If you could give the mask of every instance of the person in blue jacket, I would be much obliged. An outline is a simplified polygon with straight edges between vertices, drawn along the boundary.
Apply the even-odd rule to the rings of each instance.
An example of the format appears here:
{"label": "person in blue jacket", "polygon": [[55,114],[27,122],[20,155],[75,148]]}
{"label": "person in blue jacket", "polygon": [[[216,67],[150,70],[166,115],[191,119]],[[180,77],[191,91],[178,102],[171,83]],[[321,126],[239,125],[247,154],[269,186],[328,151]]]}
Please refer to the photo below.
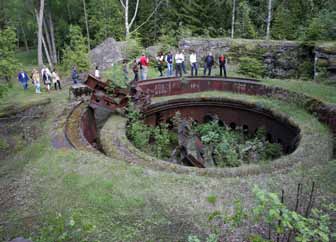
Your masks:
{"label": "person in blue jacket", "polygon": [[23,69],[18,75],[18,80],[21,84],[23,86],[24,90],[27,90],[28,89],[28,85],[29,77],[25,71],[24,73]]}
{"label": "person in blue jacket", "polygon": [[72,79],[73,83],[73,84],[77,84],[79,81],[79,74],[78,74],[76,66],[73,66],[71,74]]}
{"label": "person in blue jacket", "polygon": [[167,62],[167,77],[169,77],[173,75],[173,65],[174,59],[172,53],[169,51],[166,56],[165,59],[166,64]]}

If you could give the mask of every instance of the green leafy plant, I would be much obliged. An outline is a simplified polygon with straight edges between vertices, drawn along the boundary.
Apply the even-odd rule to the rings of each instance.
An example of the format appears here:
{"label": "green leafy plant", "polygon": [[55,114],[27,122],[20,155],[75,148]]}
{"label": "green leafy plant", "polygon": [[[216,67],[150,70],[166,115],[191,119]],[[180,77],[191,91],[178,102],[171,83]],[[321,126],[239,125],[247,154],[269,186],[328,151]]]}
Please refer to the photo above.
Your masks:
{"label": "green leafy plant", "polygon": [[221,126],[219,125],[218,121],[212,121],[207,123],[195,125],[193,128],[207,148],[213,150],[213,157],[219,167],[237,167],[244,163],[254,163],[271,160],[281,156],[282,152],[282,148],[280,144],[274,143],[275,144],[269,143],[266,139],[266,130],[263,128],[258,129],[256,135],[252,137],[245,133],[241,127],[239,127],[235,130],[233,130],[229,127],[225,125]]}
{"label": "green leafy plant", "polygon": [[277,234],[283,234],[288,231],[293,230],[295,231],[295,240],[304,242],[313,241],[319,241],[328,242],[336,235],[332,235],[330,230],[331,222],[329,215],[322,211],[316,208],[312,209],[311,216],[307,217],[304,216],[295,211],[292,211],[285,206],[280,200],[277,194],[266,192],[255,186],[253,190],[256,198],[256,205],[253,210],[253,216],[258,221],[262,221],[273,226]]}
{"label": "green leafy plant", "polygon": [[217,200],[217,196],[215,195],[210,195],[207,197],[207,201],[212,204],[214,205],[215,204]]}
{"label": "green leafy plant", "polygon": [[[18,68],[18,62],[15,57],[16,43],[17,42],[15,29],[10,28],[5,28],[7,29],[0,30],[0,79],[5,79],[8,83],[10,80],[15,74]],[[3,92],[4,88],[0,86],[0,97]]]}
{"label": "green leafy plant", "polygon": [[67,45],[63,51],[63,66],[64,70],[70,70],[74,65],[77,66],[77,70],[80,72],[86,72],[89,70],[90,66],[89,55],[89,51],[84,37],[79,26],[70,25],[68,36],[69,40],[69,44]]}
{"label": "green leafy plant", "polygon": [[53,241],[65,242],[74,241],[84,241],[82,242],[90,241],[90,235],[96,230],[96,226],[90,223],[83,218],[80,211],[71,211],[64,214],[59,213],[48,216],[37,236],[34,234],[34,241],[38,242]]}
{"label": "green leafy plant", "polygon": [[265,68],[263,64],[257,59],[249,57],[243,57],[239,58],[240,65],[239,66],[238,72],[244,75],[251,77],[260,77],[264,76],[265,72]]}
{"label": "green leafy plant", "polygon": [[128,116],[129,118],[129,122],[127,132],[128,137],[130,138],[136,147],[149,153],[161,159],[165,159],[169,158],[172,149],[176,146],[177,142],[177,135],[173,132],[168,129],[168,124],[162,124],[156,127],[147,126],[141,119],[140,113],[134,110],[129,110]]}

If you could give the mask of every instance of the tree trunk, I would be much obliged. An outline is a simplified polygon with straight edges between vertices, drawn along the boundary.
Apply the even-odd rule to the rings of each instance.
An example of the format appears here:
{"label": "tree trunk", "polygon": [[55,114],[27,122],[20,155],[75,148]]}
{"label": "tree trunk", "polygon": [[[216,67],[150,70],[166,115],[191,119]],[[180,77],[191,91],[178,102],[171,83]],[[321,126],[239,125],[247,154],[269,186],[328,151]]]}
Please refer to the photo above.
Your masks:
{"label": "tree trunk", "polygon": [[48,63],[51,69],[52,71],[54,67],[53,68],[53,64],[51,60],[50,56],[45,40],[43,36],[42,37],[42,43],[44,48],[45,54],[47,58]]}
{"label": "tree trunk", "polygon": [[57,54],[56,46],[55,41],[54,29],[53,22],[50,10],[48,16],[49,19],[48,24],[49,22],[50,35],[51,37],[52,51],[53,56],[52,57],[54,64],[57,64],[58,63]]}
{"label": "tree trunk", "polygon": [[236,0],[233,0],[232,12],[232,16],[231,31],[231,36],[232,40],[234,38],[234,34],[235,20],[236,4]]}
{"label": "tree trunk", "polygon": [[125,19],[125,31],[126,39],[128,39],[130,32],[130,30],[134,22],[137,15],[138,10],[139,6],[139,0],[136,1],[136,4],[134,13],[132,18],[130,22],[128,21],[129,17],[129,0],[125,0],[125,3],[124,0],[120,0],[120,4],[121,2],[123,9],[124,7]]}
{"label": "tree trunk", "polygon": [[128,7],[129,9],[128,2],[129,4],[128,0],[126,0],[125,7],[125,25],[126,35],[126,39],[128,38],[129,32],[128,16]]}
{"label": "tree trunk", "polygon": [[84,14],[85,20],[86,30],[87,34],[87,38],[88,50],[90,50],[91,49],[90,44],[90,37],[89,30],[88,19],[86,7],[86,1],[84,0],[83,1]]}
{"label": "tree trunk", "polygon": [[[52,70],[53,68],[53,64],[51,60],[47,46],[43,35],[42,33],[41,38],[41,56],[42,62],[41,62],[42,64],[38,66],[41,66],[39,67],[43,66],[43,59],[42,46],[44,47],[43,50],[44,49],[47,59],[49,65]],[[39,17],[37,13],[37,11],[35,8],[36,18],[37,22],[39,23],[41,22]],[[42,1],[44,0],[40,0]],[[43,21],[42,22],[43,24]]]}
{"label": "tree trunk", "polygon": [[266,35],[266,39],[269,40],[270,38],[270,27],[272,16],[271,17],[272,11],[272,0],[268,0],[268,13],[267,24]]}
{"label": "tree trunk", "polygon": [[[46,46],[51,57],[53,57],[53,53],[52,48],[51,40],[48,28],[47,27],[46,21],[44,17],[43,21],[43,25],[44,33],[45,38],[44,38],[46,41]],[[51,59],[53,63],[54,63],[53,59]]]}
{"label": "tree trunk", "polygon": [[38,65],[41,66],[43,65],[43,61],[42,46],[42,36],[43,38],[42,29],[43,22],[44,6],[44,0],[40,0],[40,5],[39,18],[37,15],[38,19],[38,53]]}

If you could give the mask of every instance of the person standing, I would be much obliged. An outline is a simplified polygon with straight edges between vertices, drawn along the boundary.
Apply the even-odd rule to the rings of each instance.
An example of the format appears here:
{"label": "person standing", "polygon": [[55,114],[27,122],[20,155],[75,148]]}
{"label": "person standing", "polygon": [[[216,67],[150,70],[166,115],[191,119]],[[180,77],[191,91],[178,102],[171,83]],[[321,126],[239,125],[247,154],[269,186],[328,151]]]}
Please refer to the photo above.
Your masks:
{"label": "person standing", "polygon": [[224,55],[225,54],[223,54],[219,56],[219,62],[220,72],[220,76],[223,76],[223,71],[224,73],[224,77],[227,78],[226,67],[226,59]]}
{"label": "person standing", "polygon": [[28,89],[28,85],[29,77],[26,72],[22,70],[23,71],[19,72],[18,76],[18,80],[21,84],[23,86],[24,90],[27,90]]}
{"label": "person standing", "polygon": [[212,53],[210,53],[206,56],[205,60],[204,71],[204,76],[206,75],[207,69],[208,71],[208,76],[212,75],[211,74],[212,67],[214,64],[214,59],[212,55]]}
{"label": "person standing", "polygon": [[166,64],[167,62],[167,77],[169,77],[173,75],[173,56],[171,52],[169,51],[166,56],[165,59]]}
{"label": "person standing", "polygon": [[147,56],[146,56],[144,52],[140,58],[140,62],[139,60],[142,69],[141,70],[141,78],[142,80],[146,80],[147,79],[148,71],[149,60]]}
{"label": "person standing", "polygon": [[184,58],[182,53],[179,51],[178,51],[175,56],[176,68],[175,67],[176,71],[176,77],[180,76],[181,78],[182,76],[182,63]]}
{"label": "person standing", "polygon": [[52,77],[52,81],[54,85],[55,90],[57,90],[57,85],[60,91],[62,88],[61,89],[60,78],[55,69],[54,69],[51,76]]}
{"label": "person standing", "polygon": [[198,70],[197,57],[195,52],[194,50],[190,56],[191,72],[191,76],[194,76],[194,72],[195,72],[195,76],[199,75],[198,74]]}
{"label": "person standing", "polygon": [[100,71],[98,66],[96,66],[95,71],[95,77],[98,79],[100,79]]}
{"label": "person standing", "polygon": [[71,79],[72,77],[73,84],[77,84],[79,81],[79,77],[76,66],[73,66],[71,74]]}
{"label": "person standing", "polygon": [[40,94],[41,93],[40,88],[40,77],[39,72],[35,69],[33,69],[32,73],[32,77],[33,83],[35,87],[35,90],[36,94]]}
{"label": "person standing", "polygon": [[132,70],[134,74],[134,77],[133,82],[136,83],[137,83],[139,78],[138,77],[138,70],[139,72],[137,60],[134,60],[132,67]]}
{"label": "person standing", "polygon": [[42,78],[47,91],[48,92],[50,91],[51,83],[51,73],[49,69],[50,68],[48,68],[44,66],[41,71]]}
{"label": "person standing", "polygon": [[184,74],[187,74],[186,70],[185,61],[185,57],[184,50],[182,50],[181,54],[182,60],[183,58],[182,63],[182,69]]}
{"label": "person standing", "polygon": [[128,72],[127,62],[129,62],[127,60],[123,60],[123,67],[122,68],[124,76],[125,81],[128,82],[129,79],[128,76],[129,73]]}
{"label": "person standing", "polygon": [[164,57],[162,52],[159,52],[157,57],[156,58],[157,63],[157,67],[160,73],[160,77],[164,76],[163,75],[163,67]]}

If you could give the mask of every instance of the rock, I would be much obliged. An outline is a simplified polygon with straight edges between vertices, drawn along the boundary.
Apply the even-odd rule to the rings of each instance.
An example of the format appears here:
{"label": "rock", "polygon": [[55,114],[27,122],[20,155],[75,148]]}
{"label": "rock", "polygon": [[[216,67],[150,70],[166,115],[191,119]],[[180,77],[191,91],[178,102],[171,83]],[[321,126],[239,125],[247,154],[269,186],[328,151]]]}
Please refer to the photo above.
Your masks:
{"label": "rock", "polygon": [[17,237],[19,238],[16,238],[10,241],[11,242],[33,242],[30,240],[28,240],[21,237]]}
{"label": "rock", "polygon": [[105,69],[111,67],[111,65],[121,61],[125,58],[125,54],[126,42],[119,42],[112,38],[108,38],[102,43],[90,51],[90,59],[92,64],[96,66],[97,64],[100,68],[101,69]]}
{"label": "rock", "polygon": [[146,55],[150,58],[156,58],[157,54],[161,51],[162,51],[162,46],[160,45],[154,45],[156,46],[151,46],[147,47],[145,51]]}
{"label": "rock", "polygon": [[331,80],[336,80],[336,45],[335,41],[330,43],[320,43],[316,45],[314,51],[316,59],[317,71],[317,72],[322,71],[323,71],[324,68],[326,72],[325,74],[325,78],[327,78]]}

